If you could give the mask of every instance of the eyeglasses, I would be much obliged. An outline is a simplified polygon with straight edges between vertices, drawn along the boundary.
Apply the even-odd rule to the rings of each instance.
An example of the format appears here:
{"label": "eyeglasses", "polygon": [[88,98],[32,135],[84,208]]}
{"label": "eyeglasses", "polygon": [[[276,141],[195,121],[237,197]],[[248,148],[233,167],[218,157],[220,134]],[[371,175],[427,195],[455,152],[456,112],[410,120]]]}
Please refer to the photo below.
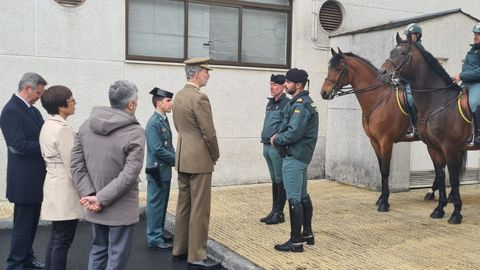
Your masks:
{"label": "eyeglasses", "polygon": [[71,103],[76,104],[76,100],[72,98],[71,100],[67,100],[67,102],[73,102]]}

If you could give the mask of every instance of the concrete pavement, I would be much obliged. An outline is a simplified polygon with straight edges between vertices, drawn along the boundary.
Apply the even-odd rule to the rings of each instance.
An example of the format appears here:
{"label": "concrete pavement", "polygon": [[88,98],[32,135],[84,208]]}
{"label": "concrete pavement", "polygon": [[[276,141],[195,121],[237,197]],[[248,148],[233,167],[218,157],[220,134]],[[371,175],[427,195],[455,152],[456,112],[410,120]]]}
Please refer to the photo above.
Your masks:
{"label": "concrete pavement", "polygon": [[[463,205],[463,223],[459,225],[449,225],[447,221],[453,207],[448,204],[445,218],[438,220],[430,219],[429,215],[438,202],[423,202],[424,189],[391,194],[391,211],[387,213],[378,213],[374,204],[380,193],[324,180],[309,181],[309,190],[314,206],[314,215],[313,226],[316,244],[312,246],[305,246],[305,252],[300,254],[281,253],[274,251],[273,246],[277,243],[282,243],[289,238],[288,208],[286,208],[286,223],[278,225],[266,225],[257,221],[271,210],[270,184],[262,184],[213,188],[210,228],[209,255],[220,261],[228,269],[480,269],[480,263],[480,226],[480,185],[461,186]],[[0,203],[2,223],[8,222],[11,207]],[[168,212],[175,213],[177,191],[173,187]],[[173,215],[169,214],[167,225],[172,227]],[[141,197],[141,205],[145,204],[145,193]]]}

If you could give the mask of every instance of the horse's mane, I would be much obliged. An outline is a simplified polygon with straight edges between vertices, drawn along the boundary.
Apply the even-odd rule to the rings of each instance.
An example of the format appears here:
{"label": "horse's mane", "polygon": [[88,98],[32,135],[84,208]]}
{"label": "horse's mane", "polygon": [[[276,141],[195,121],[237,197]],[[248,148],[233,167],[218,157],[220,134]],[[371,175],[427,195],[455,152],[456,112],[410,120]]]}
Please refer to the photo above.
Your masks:
{"label": "horse's mane", "polygon": [[[369,61],[359,56],[349,52],[345,53],[343,53],[345,56],[357,58],[363,62],[368,65],[376,71],[378,71],[378,69]],[[332,67],[334,68],[338,67],[341,61],[340,55],[339,54],[335,54],[331,59],[329,62]]]}
{"label": "horse's mane", "polygon": [[415,47],[419,50],[427,63],[441,79],[443,79],[447,85],[452,87],[456,90],[460,91],[461,89],[459,86],[453,83],[451,77],[442,66],[435,57],[422,46],[418,46],[415,42]]}

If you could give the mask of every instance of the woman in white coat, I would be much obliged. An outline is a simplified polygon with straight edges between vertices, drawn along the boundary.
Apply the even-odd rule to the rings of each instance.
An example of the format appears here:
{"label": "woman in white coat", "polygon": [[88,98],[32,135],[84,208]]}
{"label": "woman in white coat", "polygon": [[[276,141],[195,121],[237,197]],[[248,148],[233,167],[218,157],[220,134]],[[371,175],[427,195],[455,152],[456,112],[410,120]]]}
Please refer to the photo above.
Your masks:
{"label": "woman in white coat", "polygon": [[66,265],[68,250],[74,238],[77,224],[79,218],[83,218],[84,214],[83,208],[79,202],[80,198],[73,184],[70,169],[70,158],[75,134],[75,130],[66,121],[67,117],[74,114],[76,104],[70,89],[64,86],[52,86],[44,92],[41,98],[42,105],[51,116],[45,122],[40,133],[40,144],[42,155],[45,161],[47,172],[43,188],[44,192],[44,196],[41,213],[42,219],[52,221],[52,228],[47,250],[45,269],[55,270],[60,269],[66,269]]}

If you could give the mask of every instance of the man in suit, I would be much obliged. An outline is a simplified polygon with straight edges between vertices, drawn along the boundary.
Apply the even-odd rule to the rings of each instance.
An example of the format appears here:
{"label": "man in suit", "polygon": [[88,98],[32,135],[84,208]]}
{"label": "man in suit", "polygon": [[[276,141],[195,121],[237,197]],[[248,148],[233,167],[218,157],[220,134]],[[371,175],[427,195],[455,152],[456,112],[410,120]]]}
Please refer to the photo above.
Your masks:
{"label": "man in suit", "polygon": [[10,251],[7,261],[7,270],[30,268],[42,269],[44,265],[35,256],[32,247],[36,233],[43,197],[43,185],[46,173],[45,164],[40,150],[39,137],[40,131],[44,121],[39,111],[33,105],[43,93],[47,82],[38,74],[29,72],[24,74],[19,83],[18,90],[10,99],[3,109],[0,118],[0,125],[8,150],[7,183],[6,197],[14,206],[14,215]]}
{"label": "man in suit", "polygon": [[201,92],[200,88],[206,85],[210,76],[208,62],[210,58],[195,58],[184,61],[187,81],[183,89],[177,93],[173,102],[173,119],[178,135],[177,153],[175,166],[178,172],[178,182],[179,192],[176,212],[175,235],[172,252],[174,260],[186,259],[192,269],[214,269],[219,268],[220,264],[207,258],[206,248],[207,244],[210,209],[212,172],[219,157],[219,150],[215,128],[213,123],[211,107],[207,95]]}
{"label": "man in suit", "polygon": [[146,125],[145,132],[147,144],[147,168],[153,168],[154,172],[147,171],[147,234],[147,238],[148,246],[154,250],[172,248],[172,238],[165,235],[164,230],[165,219],[169,196],[172,173],[172,168],[175,164],[175,151],[172,144],[172,135],[168,119],[166,114],[172,112],[172,103],[173,93],[156,87],[149,92],[152,96],[152,101],[155,111]]}

